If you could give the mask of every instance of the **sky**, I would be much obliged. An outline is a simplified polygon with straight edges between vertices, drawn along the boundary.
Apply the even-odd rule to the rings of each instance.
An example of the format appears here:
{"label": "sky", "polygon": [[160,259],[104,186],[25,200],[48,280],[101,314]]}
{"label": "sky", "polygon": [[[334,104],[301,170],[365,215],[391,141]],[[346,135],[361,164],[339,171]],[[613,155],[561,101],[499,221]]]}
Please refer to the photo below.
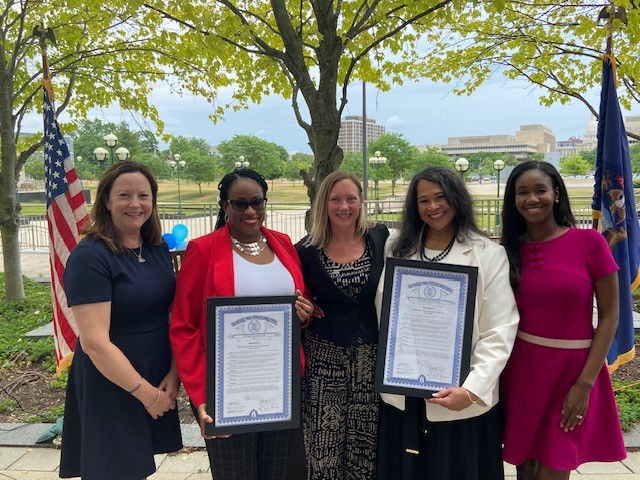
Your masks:
{"label": "sky", "polygon": [[[480,135],[507,134],[515,135],[521,124],[542,124],[552,129],[557,140],[565,140],[573,136],[582,138],[591,116],[588,108],[578,101],[566,105],[540,106],[538,95],[523,81],[492,79],[469,96],[457,96],[451,92],[452,86],[427,81],[396,86],[387,92],[377,91],[372,85],[367,85],[367,117],[385,126],[388,133],[398,133],[414,145],[446,144],[448,137]],[[165,132],[174,135],[203,138],[213,146],[238,134],[254,135],[283,146],[290,152],[312,153],[305,134],[296,122],[290,102],[278,96],[265,97],[261,104],[251,105],[249,109],[237,112],[230,111],[215,125],[208,117],[214,107],[203,99],[187,95],[180,96],[159,84],[152,94],[152,102],[156,105],[165,124]],[[343,115],[362,115],[362,83],[355,83],[349,88],[349,101]],[[107,122],[126,122],[136,128],[127,113],[113,107],[108,109],[92,111],[90,115]],[[41,129],[40,117],[26,119],[23,132]],[[595,90],[586,95],[593,105],[598,105],[599,90]],[[231,96],[230,89],[219,92],[219,104]],[[630,112],[623,111],[623,115],[640,115],[640,104]]]}

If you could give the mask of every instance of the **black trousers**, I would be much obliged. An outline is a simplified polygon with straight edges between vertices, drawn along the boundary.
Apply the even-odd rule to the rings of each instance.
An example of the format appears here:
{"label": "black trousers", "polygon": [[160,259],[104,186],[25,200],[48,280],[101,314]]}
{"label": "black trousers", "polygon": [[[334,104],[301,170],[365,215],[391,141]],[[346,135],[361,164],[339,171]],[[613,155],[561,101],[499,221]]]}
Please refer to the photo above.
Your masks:
{"label": "black trousers", "polygon": [[[278,430],[273,431],[238,434],[232,435],[228,438],[218,438],[210,440],[205,440],[212,476],[216,480],[285,480],[286,476],[294,430]],[[191,405],[197,420],[198,418],[193,405]]]}

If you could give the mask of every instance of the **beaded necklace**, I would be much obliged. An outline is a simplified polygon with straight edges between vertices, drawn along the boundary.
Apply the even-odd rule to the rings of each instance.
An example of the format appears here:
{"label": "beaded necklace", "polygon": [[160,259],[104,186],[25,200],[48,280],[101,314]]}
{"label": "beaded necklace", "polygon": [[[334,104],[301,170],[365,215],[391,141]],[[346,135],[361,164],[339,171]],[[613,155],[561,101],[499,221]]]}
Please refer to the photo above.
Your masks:
{"label": "beaded necklace", "polygon": [[265,248],[267,244],[266,238],[263,236],[256,242],[243,243],[238,240],[234,237],[230,236],[232,244],[241,252],[251,256],[256,256],[260,254]]}
{"label": "beaded necklace", "polygon": [[440,261],[446,257],[450,252],[452,248],[455,241],[456,235],[453,235],[449,243],[445,249],[441,252],[435,256],[431,258],[427,257],[424,252],[424,247],[421,252],[421,259],[432,262],[436,262]]}

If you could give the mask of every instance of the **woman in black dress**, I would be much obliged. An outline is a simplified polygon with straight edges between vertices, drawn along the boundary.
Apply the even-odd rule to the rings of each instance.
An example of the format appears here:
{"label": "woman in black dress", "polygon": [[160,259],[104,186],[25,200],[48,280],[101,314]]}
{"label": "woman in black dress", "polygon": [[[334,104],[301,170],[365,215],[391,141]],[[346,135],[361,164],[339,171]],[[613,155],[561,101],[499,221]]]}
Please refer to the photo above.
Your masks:
{"label": "woman in black dress", "polygon": [[77,323],[78,337],[67,388],[60,470],[60,478],[79,477],[88,480],[140,480],[156,472],[153,454],[179,450],[182,446],[179,422],[175,403],[180,381],[173,363],[168,334],[168,315],[175,288],[175,278],[169,252],[162,238],[156,202],[157,184],[150,170],[142,164],[128,161],[117,163],[105,172],[98,186],[97,197],[84,238],[71,253],[64,276],[65,292]]}

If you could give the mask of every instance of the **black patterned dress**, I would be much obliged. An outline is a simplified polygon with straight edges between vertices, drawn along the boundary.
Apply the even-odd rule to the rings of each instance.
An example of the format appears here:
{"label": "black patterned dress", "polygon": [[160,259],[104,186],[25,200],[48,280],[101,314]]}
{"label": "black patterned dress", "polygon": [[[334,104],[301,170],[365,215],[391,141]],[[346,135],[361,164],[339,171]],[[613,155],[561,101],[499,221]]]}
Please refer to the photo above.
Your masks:
{"label": "black patterned dress", "polygon": [[362,256],[351,263],[336,263],[321,250],[299,249],[307,286],[311,291],[315,301],[324,311],[326,317],[314,319],[305,333],[304,346],[306,357],[306,368],[302,383],[302,415],[307,465],[307,479],[312,480],[375,479],[379,398],[373,389],[374,383],[377,337],[377,325],[371,289],[377,286],[382,267],[382,249],[388,230],[378,227],[373,234],[367,236],[366,247]]}

